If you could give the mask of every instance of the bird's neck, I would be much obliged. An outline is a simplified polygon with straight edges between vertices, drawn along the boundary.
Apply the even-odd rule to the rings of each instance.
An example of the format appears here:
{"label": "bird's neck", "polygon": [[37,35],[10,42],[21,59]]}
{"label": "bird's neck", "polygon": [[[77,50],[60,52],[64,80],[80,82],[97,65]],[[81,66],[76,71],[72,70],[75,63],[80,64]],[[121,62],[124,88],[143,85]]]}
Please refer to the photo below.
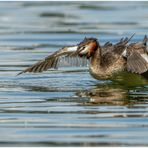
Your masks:
{"label": "bird's neck", "polygon": [[96,67],[100,68],[98,67],[102,66],[100,65],[101,61],[101,49],[99,46],[96,51],[94,53],[91,58],[91,64],[90,62],[91,66]]}

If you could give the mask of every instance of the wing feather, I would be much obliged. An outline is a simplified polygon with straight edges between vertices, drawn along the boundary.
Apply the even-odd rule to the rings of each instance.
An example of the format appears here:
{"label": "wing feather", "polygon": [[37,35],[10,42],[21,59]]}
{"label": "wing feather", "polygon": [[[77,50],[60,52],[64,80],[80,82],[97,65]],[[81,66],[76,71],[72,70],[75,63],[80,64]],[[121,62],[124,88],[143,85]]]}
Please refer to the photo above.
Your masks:
{"label": "wing feather", "polygon": [[127,70],[132,72],[135,73],[141,74],[146,72],[147,70],[148,72],[148,63],[141,55],[141,54],[135,51],[135,53],[134,51],[131,55],[127,57]]}
{"label": "wing feather", "polygon": [[105,43],[103,47],[102,45],[102,54],[101,65],[105,67],[107,67],[111,65],[117,61],[122,55],[122,54],[126,48],[128,41],[132,38],[127,39],[129,38],[121,38],[119,42],[115,44],[114,45],[109,42]]}
{"label": "wing feather", "polygon": [[[23,73],[29,72],[33,72],[33,73],[46,71],[51,68],[52,68],[56,69],[58,65],[59,58],[62,56],[69,56],[74,53],[76,52],[77,48],[77,46],[68,46],[70,47],[65,47],[61,49],[50,55],[44,59],[38,62],[26,69],[22,71],[17,75],[19,75]],[[77,55],[72,55],[75,56]]]}
{"label": "wing feather", "polygon": [[126,51],[127,51],[125,59],[126,58],[127,60],[127,70],[134,73],[140,74],[147,73],[148,69],[148,59],[147,44],[147,37],[145,34],[143,41],[135,43],[132,43],[128,46]]}

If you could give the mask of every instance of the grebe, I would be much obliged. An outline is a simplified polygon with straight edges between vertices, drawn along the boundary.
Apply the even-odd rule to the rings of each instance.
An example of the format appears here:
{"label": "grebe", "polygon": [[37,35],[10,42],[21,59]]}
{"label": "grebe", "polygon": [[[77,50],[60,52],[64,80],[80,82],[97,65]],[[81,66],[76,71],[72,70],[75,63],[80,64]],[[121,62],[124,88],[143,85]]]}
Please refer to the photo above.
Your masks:
{"label": "grebe", "polygon": [[96,38],[85,38],[83,41],[76,45],[72,46],[63,47],[63,48],[50,55],[43,60],[38,62],[32,66],[19,73],[18,75],[27,72],[40,72],[45,71],[51,68],[57,68],[57,64],[60,57],[63,56],[74,56],[85,57],[90,60],[89,71],[92,76],[97,79],[112,79],[112,77],[120,72],[124,71],[128,71],[128,72],[137,74],[142,75],[148,78],[148,56],[147,43],[146,45],[147,39],[147,38],[146,34],[142,42],[128,44],[130,39],[131,39],[134,35],[133,34],[129,40],[128,38],[122,38],[118,43],[114,44],[108,42],[101,46]]}

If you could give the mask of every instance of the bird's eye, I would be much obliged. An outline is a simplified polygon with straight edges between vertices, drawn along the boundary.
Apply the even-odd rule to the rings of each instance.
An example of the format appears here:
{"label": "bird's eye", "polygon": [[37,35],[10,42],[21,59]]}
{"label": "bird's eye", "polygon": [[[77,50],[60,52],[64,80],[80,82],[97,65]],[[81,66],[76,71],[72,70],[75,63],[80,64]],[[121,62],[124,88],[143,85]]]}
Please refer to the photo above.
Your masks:
{"label": "bird's eye", "polygon": [[84,46],[80,48],[80,50],[84,50],[85,48],[85,46]]}

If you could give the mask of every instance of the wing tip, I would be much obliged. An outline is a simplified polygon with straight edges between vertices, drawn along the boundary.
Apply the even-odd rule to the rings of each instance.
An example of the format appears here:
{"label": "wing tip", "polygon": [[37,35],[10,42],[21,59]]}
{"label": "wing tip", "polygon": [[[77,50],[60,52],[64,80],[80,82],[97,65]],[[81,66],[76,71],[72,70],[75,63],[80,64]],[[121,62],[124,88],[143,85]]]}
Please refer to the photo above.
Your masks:
{"label": "wing tip", "polygon": [[17,74],[15,75],[18,76],[22,74],[26,72],[22,71]]}

